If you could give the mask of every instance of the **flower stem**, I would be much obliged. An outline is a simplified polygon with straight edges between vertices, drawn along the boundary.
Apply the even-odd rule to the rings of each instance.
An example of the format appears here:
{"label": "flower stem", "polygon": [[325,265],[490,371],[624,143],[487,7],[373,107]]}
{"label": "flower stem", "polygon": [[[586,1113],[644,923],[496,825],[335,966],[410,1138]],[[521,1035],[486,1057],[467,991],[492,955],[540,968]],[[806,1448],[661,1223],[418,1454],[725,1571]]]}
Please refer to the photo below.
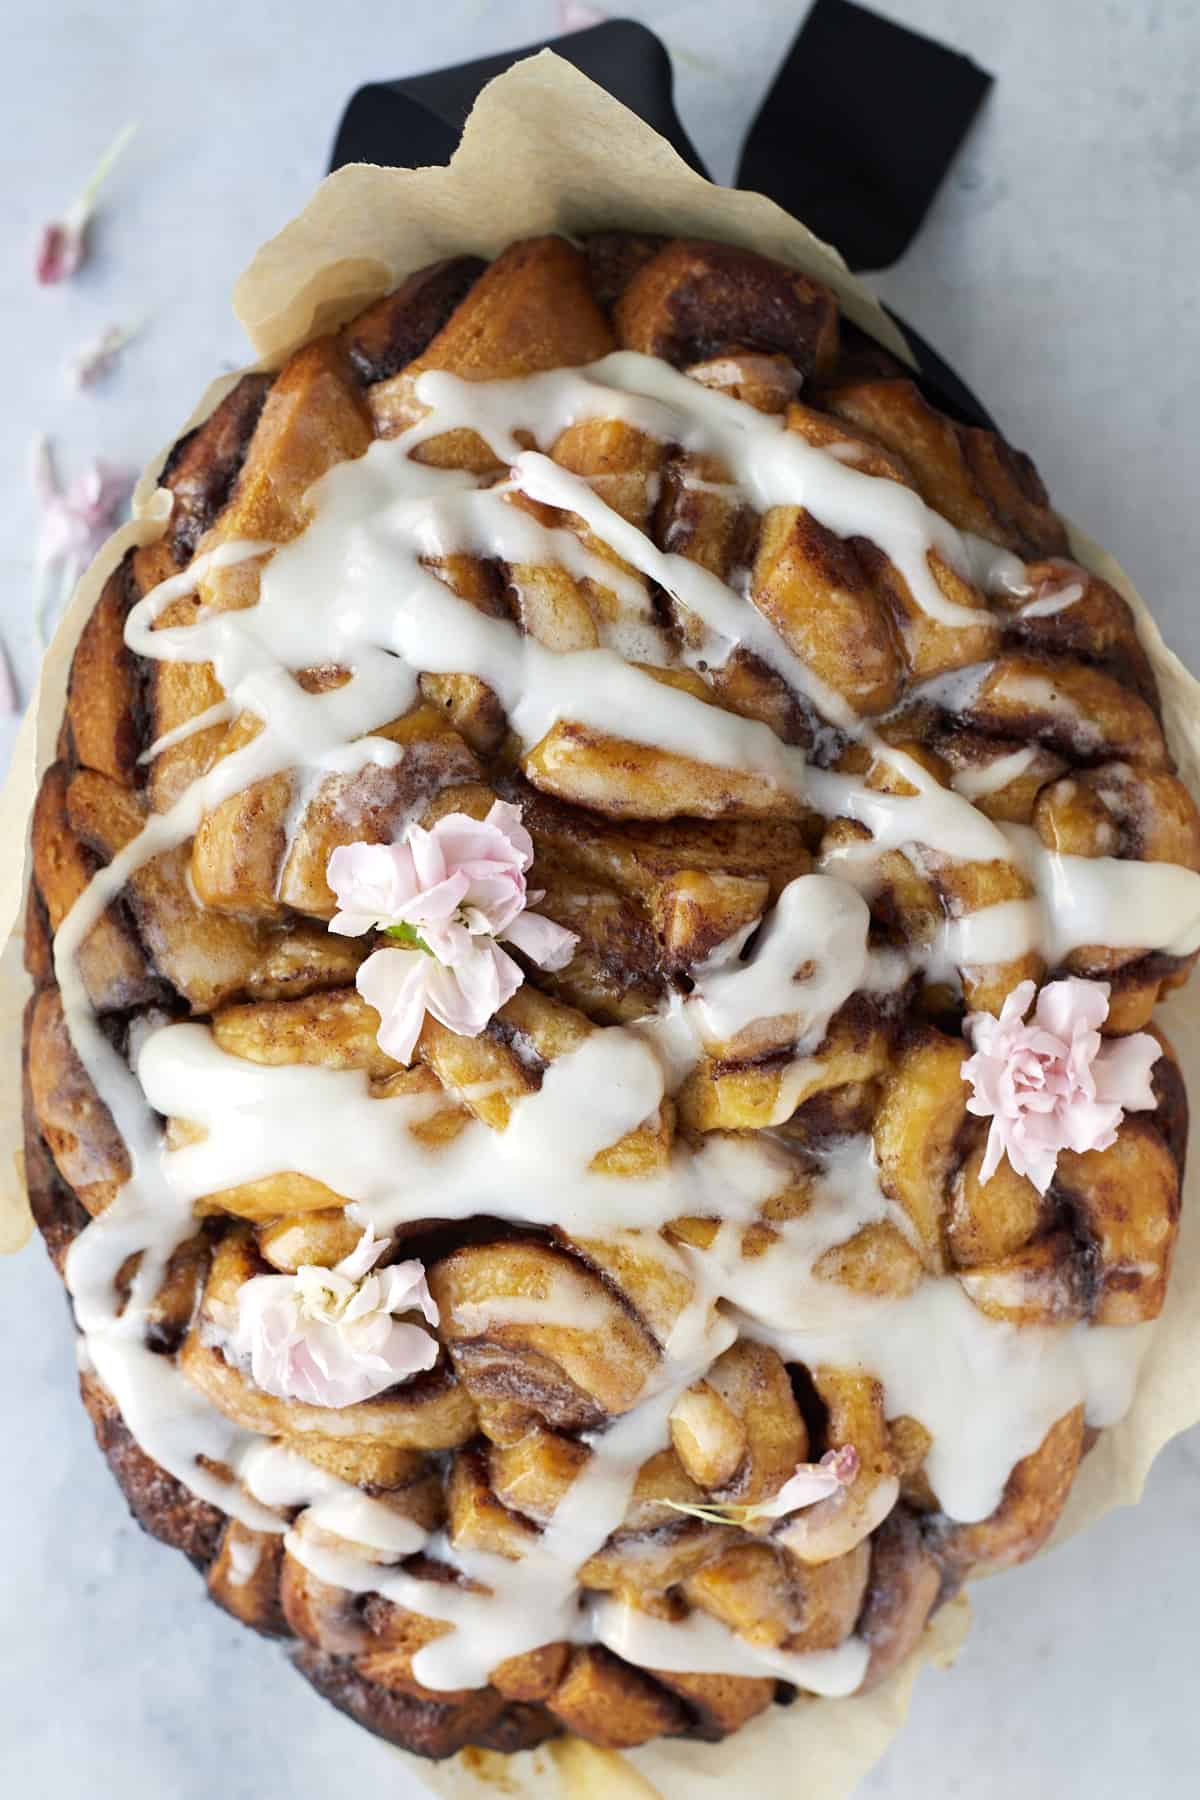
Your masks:
{"label": "flower stem", "polygon": [[429,946],[413,926],[404,922],[383,928],[385,934],[406,947],[419,950],[429,955],[434,955]]}

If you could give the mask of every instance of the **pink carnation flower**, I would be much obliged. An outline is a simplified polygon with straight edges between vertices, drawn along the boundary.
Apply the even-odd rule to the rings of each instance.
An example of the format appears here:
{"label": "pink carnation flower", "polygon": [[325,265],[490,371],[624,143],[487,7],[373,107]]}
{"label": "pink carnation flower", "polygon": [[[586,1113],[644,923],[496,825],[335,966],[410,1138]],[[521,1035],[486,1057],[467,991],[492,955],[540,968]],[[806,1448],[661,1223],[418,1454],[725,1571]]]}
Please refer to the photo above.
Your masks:
{"label": "pink carnation flower", "polygon": [[963,1028],[976,1053],[962,1064],[963,1079],[974,1087],[967,1111],[992,1120],[980,1177],[986,1183],[1006,1154],[1013,1169],[1045,1193],[1051,1182],[1060,1150],[1103,1150],[1114,1144],[1123,1112],[1150,1109],[1155,1105],[1149,1074],[1162,1049],[1148,1032],[1104,1041],[1099,1032],[1108,1012],[1109,984],[1070,977],[1047,985],[1039,992],[1033,1022],[1024,1022],[1036,990],[1034,981],[1022,982],[1007,998],[998,1019],[987,1013],[968,1014]]}
{"label": "pink carnation flower", "polygon": [[381,1016],[379,1043],[395,1059],[408,1064],[427,1011],[459,1035],[475,1036],[524,981],[523,971],[497,941],[510,942],[542,968],[564,968],[573,953],[577,935],[526,909],[542,895],[527,890],[525,872],[533,861],[533,847],[517,807],[497,800],[483,822],[457,812],[441,819],[430,829],[411,825],[402,843],[387,845],[353,844],[336,849],[329,859],[327,878],[339,905],[329,929],[341,935],[360,935],[379,926],[403,948],[377,951],[359,969],[357,989]]}
{"label": "pink carnation flower", "polygon": [[413,1259],[378,1270],[374,1267],[390,1246],[391,1238],[376,1239],[369,1225],[355,1250],[332,1268],[303,1264],[293,1276],[257,1276],[243,1285],[238,1294],[238,1318],[231,1345],[235,1355],[248,1359],[253,1380],[264,1392],[322,1407],[339,1408],[359,1403],[434,1365],[440,1352],[437,1340],[417,1325],[399,1322],[394,1315],[419,1310],[431,1326],[438,1324],[439,1313],[426,1284],[423,1264]]}

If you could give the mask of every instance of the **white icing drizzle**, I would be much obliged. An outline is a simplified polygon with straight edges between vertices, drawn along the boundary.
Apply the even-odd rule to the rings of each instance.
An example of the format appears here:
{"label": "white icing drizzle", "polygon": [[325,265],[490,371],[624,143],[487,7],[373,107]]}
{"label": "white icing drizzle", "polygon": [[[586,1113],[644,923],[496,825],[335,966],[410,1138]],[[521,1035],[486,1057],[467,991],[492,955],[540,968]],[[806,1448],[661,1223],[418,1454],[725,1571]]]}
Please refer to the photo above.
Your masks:
{"label": "white icing drizzle", "polygon": [[[539,441],[554,440],[568,424],[587,418],[618,416],[650,436],[678,443],[686,452],[717,456],[758,513],[776,506],[802,507],[837,536],[869,535],[902,573],[920,607],[932,618],[947,626],[978,626],[980,613],[947,600],[937,585],[928,560],[933,549],[966,575],[972,565],[972,549],[962,535],[905,485],[870,476],[786,430],[783,416],[761,414],[729,395],[702,386],[660,360],[619,350],[581,372],[564,370],[517,381],[488,383],[488,397],[479,405],[480,384],[438,371],[419,376],[415,394],[434,411],[417,429],[423,438],[453,427],[474,429],[506,462],[521,464],[517,428],[535,429]],[[989,545],[989,571],[1002,554]]]}
{"label": "white icing drizzle", "polygon": [[[472,1120],[449,1145],[430,1149],[408,1129],[428,1116],[436,1103],[428,1096],[373,1099],[365,1074],[301,1065],[253,1065],[220,1049],[205,1025],[168,1025],[146,1037],[137,1062],[138,1079],[155,1111],[193,1120],[208,1132],[204,1139],[161,1155],[162,1176],[174,1208],[188,1218],[193,1201],[234,1184],[286,1169],[307,1175],[361,1206],[380,1236],[418,1216],[436,1191],[438,1216],[458,1221],[483,1212],[584,1236],[643,1225],[660,1225],[690,1208],[725,1212],[732,1200],[723,1191],[735,1174],[728,1160],[710,1169],[706,1155],[676,1161],[663,1175],[633,1181],[597,1175],[587,1168],[593,1157],[656,1112],[664,1094],[664,1070],[651,1045],[635,1033],[612,1029],[594,1032],[577,1051],[550,1064],[538,1091],[520,1099],[503,1134]],[[787,1163],[776,1147],[764,1140],[738,1156],[735,1200],[752,1210],[785,1185]],[[557,1170],[553,1184],[544,1180],[547,1166]]]}
{"label": "white icing drizzle", "polygon": [[[969,531],[960,534],[963,552],[961,568],[968,578],[988,594],[1005,595],[1022,595],[1028,592],[1027,572],[1024,563],[1014,554]],[[974,623],[979,624],[979,614],[974,614]]]}
{"label": "white icing drizzle", "polygon": [[455,1323],[469,1333],[483,1333],[493,1326],[512,1324],[537,1324],[568,1327],[585,1331],[606,1329],[611,1316],[609,1308],[601,1297],[589,1291],[584,1282],[557,1273],[547,1292],[537,1295],[496,1295],[480,1302],[459,1302],[454,1311]]}
{"label": "white icing drizzle", "polygon": [[[132,609],[126,642],[149,659],[211,662],[226,699],[152,745],[151,757],[242,711],[263,722],[257,737],[213,767],[99,873],[57,930],[54,961],[71,1040],[129,1149],[131,1179],[72,1247],[67,1269],[86,1357],[145,1451],[186,1486],[256,1530],[276,1532],[316,1575],[356,1592],[371,1589],[455,1628],[416,1656],[413,1672],[431,1688],[482,1682],[499,1660],[555,1638],[601,1642],[650,1667],[779,1675],[815,1693],[852,1692],[867,1661],[861,1642],[807,1658],[760,1651],[699,1614],[677,1627],[606,1600],[582,1605],[575,1572],[622,1524],[639,1467],[666,1443],[670,1407],[741,1331],[776,1344],[788,1360],[870,1370],[884,1385],[888,1415],[912,1414],[933,1433],[929,1475],[950,1516],[976,1520],[992,1510],[1012,1466],[1062,1413],[1082,1402],[1093,1424],[1111,1423],[1126,1407],[1149,1328],[1018,1331],[985,1318],[954,1279],[925,1280],[909,1299],[868,1300],[814,1274],[817,1259],[871,1221],[908,1225],[879,1189],[869,1141],[853,1139],[824,1159],[809,1206],[762,1256],[742,1256],[742,1229],[797,1176],[793,1156],[767,1133],[678,1146],[665,1170],[635,1182],[597,1174],[591,1159],[651,1116],[706,1047],[767,1026],[795,1052],[781,1088],[781,1122],[836,1009],[855,991],[895,988],[915,966],[1006,960],[1035,945],[1053,961],[1081,941],[1186,951],[1200,943],[1200,878],[1180,868],[1053,856],[1028,833],[993,824],[972,807],[969,772],[950,791],[874,735],[783,642],[744,597],[689,560],[665,552],[547,454],[569,424],[611,417],[729,470],[722,490],[754,507],[801,506],[837,535],[869,537],[887,554],[928,616],[947,628],[978,626],[982,614],[945,598],[929,564],[933,552],[991,594],[1029,592],[1019,560],[942,520],[908,487],[862,473],[846,446],[818,450],[768,417],[649,358],[622,351],[586,368],[487,384],[426,372],[415,391],[428,412],[411,430],[330,471],[311,492],[312,522],[291,544],[225,543]],[[864,824],[871,844],[790,885],[744,958],[745,933],[697,973],[696,991],[635,1028],[599,1030],[547,1068],[538,1091],[516,1101],[503,1134],[473,1122],[436,1153],[411,1134],[430,1101],[373,1097],[363,1074],[308,1066],[264,1067],[225,1054],[204,1025],[167,1025],[139,1036],[134,1074],[97,1027],[76,963],[82,940],[137,867],[192,837],[205,813],[254,782],[285,770],[293,775],[294,819],[324,774],[394,764],[404,752],[373,733],[413,705],[419,672],[476,674],[494,690],[525,749],[560,720],[762,778],[824,814]],[[290,1169],[327,1183],[381,1233],[433,1211],[450,1221],[482,1213],[614,1242],[628,1233],[693,1282],[693,1298],[666,1330],[657,1377],[636,1406],[587,1441],[591,1454],[546,1527],[517,1562],[452,1545],[218,1413],[143,1336],[167,1256],[192,1230],[194,1201],[232,1185]],[[916,792],[883,794],[856,777],[814,767],[767,728],[655,681],[645,668],[679,660],[651,608],[646,580],[657,582],[705,626],[688,660],[716,667],[739,647],[759,655],[827,720],[889,760]],[[869,951],[863,870],[887,849],[915,846],[952,858],[1018,861],[1038,895],[948,922],[939,941],[923,953]],[[597,647],[562,654],[460,600],[426,565],[462,553],[563,570],[605,594]],[[193,592],[207,570],[265,557],[257,606],[153,630],[170,602]],[[418,444],[460,426],[480,434],[511,470],[500,485],[411,460]],[[555,1320],[561,1307],[580,1330],[603,1328],[566,1285],[531,1308],[522,1297],[487,1301],[477,1324]],[[721,1222],[707,1250],[671,1246],[649,1234],[685,1212]],[[580,521],[626,568],[513,503],[517,491]],[[395,1563],[422,1547],[489,1591],[419,1579]],[[322,665],[351,671],[344,686],[309,695],[291,672]],[[207,1135],[166,1152],[157,1114],[194,1120]],[[142,1261],[121,1311],[113,1290],[117,1269],[136,1252]],[[973,778],[1014,779],[1033,752],[1018,751]]]}
{"label": "white icing drizzle", "polygon": [[1046,715],[1067,728],[1082,754],[1094,754],[1102,748],[1103,741],[1098,724],[1086,715],[1076,703],[1049,674],[1032,673],[1016,674],[1009,670],[1003,677],[1004,698],[1017,707]]}
{"label": "white icing drizzle", "polygon": [[310,1533],[334,1534],[385,1559],[411,1554],[424,1546],[428,1535],[418,1526],[386,1505],[314,1466],[296,1452],[250,1433],[234,1465],[245,1492],[268,1509],[273,1529],[283,1534],[287,1528],[281,1512],[304,1506],[304,1518]]}
{"label": "white icing drizzle", "polygon": [[229,1540],[229,1580],[232,1587],[243,1587],[253,1578],[261,1562],[262,1547],[256,1540],[232,1536]]}
{"label": "white icing drizzle", "polygon": [[696,1611],[677,1624],[654,1616],[607,1597],[594,1606],[593,1621],[596,1639],[625,1659],[645,1667],[671,1671],[781,1678],[808,1692],[828,1697],[843,1697],[856,1691],[865,1673],[870,1655],[862,1639],[852,1636],[834,1650],[792,1653],[753,1643],[734,1634],[709,1615]]}
{"label": "white icing drizzle", "polygon": [[1000,756],[985,764],[959,769],[953,775],[952,784],[956,792],[973,801],[993,795],[1023,775],[1036,760],[1039,753],[1037,746],[1024,746],[1005,755]]}
{"label": "white icing drizzle", "polygon": [[747,926],[693,971],[694,990],[686,1000],[678,1000],[657,1020],[656,1045],[665,1037],[672,1073],[678,1074],[706,1048],[724,1047],[731,1054],[751,1054],[769,1047],[815,1048],[824,1037],[832,1016],[864,982],[868,958],[869,909],[856,890],[824,874],[799,877],[787,884],[747,954],[746,941],[757,926]]}
{"label": "white icing drizzle", "polygon": [[1024,619],[1039,618],[1053,616],[1070,607],[1083,597],[1085,590],[1083,584],[1077,581],[1069,581],[1064,586],[1027,603],[1020,608],[1020,616]]}
{"label": "white icing drizzle", "polygon": [[1038,892],[1038,913],[1031,944],[1040,948],[1052,967],[1071,951],[1088,943],[1118,949],[1162,950],[1183,957],[1200,948],[1200,874],[1178,865],[1160,862],[1144,863],[1109,857],[1089,858],[1051,852],[1030,828],[1011,824],[1003,826],[1012,859],[1023,869]]}
{"label": "white icing drizzle", "polygon": [[234,709],[231,702],[223,700],[164,733],[138,756],[139,765],[149,765],[161,754],[207,729],[230,722],[234,716]]}

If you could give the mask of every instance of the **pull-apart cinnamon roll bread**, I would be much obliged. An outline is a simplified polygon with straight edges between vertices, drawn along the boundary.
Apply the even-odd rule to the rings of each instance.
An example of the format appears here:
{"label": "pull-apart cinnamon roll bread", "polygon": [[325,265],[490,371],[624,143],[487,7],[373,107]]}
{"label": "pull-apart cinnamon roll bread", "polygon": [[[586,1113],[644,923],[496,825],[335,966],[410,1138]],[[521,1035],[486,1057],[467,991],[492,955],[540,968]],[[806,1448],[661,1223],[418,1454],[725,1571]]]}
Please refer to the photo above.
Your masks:
{"label": "pull-apart cinnamon roll bread", "polygon": [[139,1522],[192,1559],[223,1608],[286,1642],[310,1682],[374,1732],[435,1759],[469,1745],[516,1751],[567,1730],[616,1748],[671,1734],[717,1740],[793,1694],[847,1696],[886,1678],[965,1577],[1024,1561],[1047,1539],[1095,1434],[1123,1414],[1171,1271],[1187,1100],[1154,1004],[1186,978],[1200,943],[1200,819],[1164,741],[1154,676],[1125,599],[1077,562],[1029,458],[935,409],[908,371],[840,322],[835,297],[806,276],[740,248],[619,234],[517,242],[488,266],[465,255],[420,271],[338,331],[241,380],[166,459],[167,528],[114,569],[77,646],[58,752],[37,798],[27,928],[27,1171],[35,1215],[75,1303],[85,1406]]}

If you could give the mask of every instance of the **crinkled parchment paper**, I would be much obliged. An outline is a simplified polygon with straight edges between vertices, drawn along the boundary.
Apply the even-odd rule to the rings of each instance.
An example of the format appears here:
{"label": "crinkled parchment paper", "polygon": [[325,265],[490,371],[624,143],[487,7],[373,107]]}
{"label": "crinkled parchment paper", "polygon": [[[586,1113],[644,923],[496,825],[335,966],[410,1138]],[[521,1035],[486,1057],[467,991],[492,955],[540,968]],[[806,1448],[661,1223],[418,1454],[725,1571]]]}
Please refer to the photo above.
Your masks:
{"label": "crinkled parchment paper", "polygon": [[[749,246],[806,270],[835,288],[848,316],[911,362],[896,329],[830,249],[765,197],[716,188],[693,173],[653,131],[566,63],[545,52],[497,79],[481,94],[451,166],[413,171],[351,166],[324,181],[302,214],[261,250],[235,290],[235,308],[264,366],[275,366],[300,344],[343,321],[422,264],[465,250],[493,256],[515,238],[554,231],[570,234],[611,227],[708,236]],[[961,1599],[935,1617],[918,1655],[888,1683],[867,1697],[775,1707],[721,1745],[663,1741],[620,1757],[572,1740],[510,1759],[470,1750],[442,1766],[404,1759],[435,1792],[454,1800],[692,1800],[753,1793],[767,1800],[793,1795],[801,1768],[807,1800],[844,1800],[884,1750],[903,1720],[919,1661],[952,1657],[967,1627],[967,1607]],[[129,547],[161,534],[168,498],[154,487],[157,459],[135,495],[133,520],[109,540],[80,584],[46,657],[40,687],[21,731],[0,809],[0,840],[11,847],[0,876],[0,932],[10,935],[0,963],[0,1025],[7,1034],[9,1078],[0,1090],[0,1251],[17,1250],[30,1233],[29,1213],[20,1178],[19,1086],[15,1073],[25,981],[19,967],[24,855],[36,778],[53,756],[71,654],[104,580]],[[1102,1437],[1080,1471],[1059,1536],[1075,1531],[1113,1506],[1137,1500],[1153,1457],[1168,1439],[1200,1419],[1200,1228],[1194,1191],[1188,1197],[1172,1286],[1129,1417]],[[1160,683],[1170,741],[1185,777],[1200,794],[1200,687],[1165,646],[1142,600],[1110,557],[1077,531],[1074,553],[1121,590],[1132,604]],[[1188,1073],[1195,1112],[1200,1113],[1200,980],[1164,1008],[1164,1021]],[[211,386],[192,421],[205,417],[236,377]]]}

